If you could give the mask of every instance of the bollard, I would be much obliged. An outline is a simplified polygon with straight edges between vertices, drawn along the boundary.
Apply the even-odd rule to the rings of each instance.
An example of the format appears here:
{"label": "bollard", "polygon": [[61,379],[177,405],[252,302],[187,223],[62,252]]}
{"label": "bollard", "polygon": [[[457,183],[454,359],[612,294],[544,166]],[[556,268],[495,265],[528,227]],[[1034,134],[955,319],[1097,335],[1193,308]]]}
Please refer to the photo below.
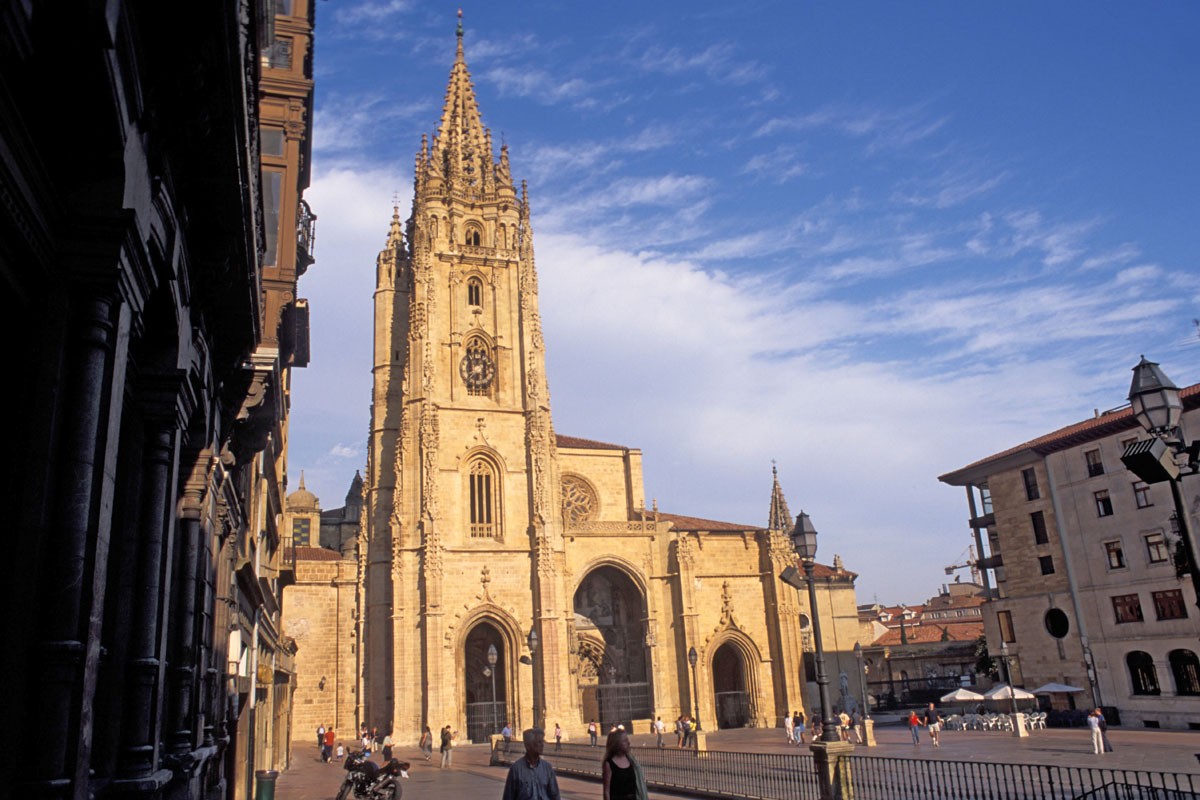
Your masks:
{"label": "bollard", "polygon": [[274,770],[260,770],[255,772],[255,800],[274,800],[275,796],[275,786],[279,773]]}

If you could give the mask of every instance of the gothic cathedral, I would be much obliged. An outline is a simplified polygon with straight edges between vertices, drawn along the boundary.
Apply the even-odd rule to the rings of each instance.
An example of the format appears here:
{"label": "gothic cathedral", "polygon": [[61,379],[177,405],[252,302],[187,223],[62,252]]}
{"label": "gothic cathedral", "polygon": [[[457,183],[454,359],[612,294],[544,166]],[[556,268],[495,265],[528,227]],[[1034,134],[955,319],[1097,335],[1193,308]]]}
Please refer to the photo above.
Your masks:
{"label": "gothic cathedral", "polygon": [[[464,55],[461,24],[439,129],[417,154],[412,212],[405,224],[395,211],[385,249],[377,257],[373,394],[362,535],[359,542],[359,719],[406,736],[448,724],[477,741],[509,721],[516,729],[560,723],[570,736],[581,736],[586,721],[623,722],[644,733],[654,717],[697,716],[704,728],[774,725],[802,702],[808,600],[777,578],[794,559],[785,533],[791,522],[775,485],[770,523],[762,528],[667,514],[645,508],[640,450],[556,434],[552,424],[527,188],[514,186],[506,145],[495,156],[490,132],[483,126]],[[835,677],[858,635],[852,572],[820,566],[822,623]]]}

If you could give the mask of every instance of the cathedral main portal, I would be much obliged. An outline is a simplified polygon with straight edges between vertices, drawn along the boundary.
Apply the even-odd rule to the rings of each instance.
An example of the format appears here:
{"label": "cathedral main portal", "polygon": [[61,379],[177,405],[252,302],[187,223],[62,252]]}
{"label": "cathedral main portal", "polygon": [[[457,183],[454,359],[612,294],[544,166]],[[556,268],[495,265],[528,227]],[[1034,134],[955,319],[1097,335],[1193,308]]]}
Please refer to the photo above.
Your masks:
{"label": "cathedral main portal", "polygon": [[503,639],[499,631],[488,622],[480,622],[468,634],[465,646],[465,678],[463,684],[466,688],[465,707],[468,739],[473,742],[486,742],[491,734],[499,733],[507,720],[507,699],[508,671],[505,667],[507,660]]}
{"label": "cathedral main portal", "polygon": [[579,683],[580,703],[585,720],[597,719],[605,725],[623,723],[630,727],[632,721],[652,718],[653,692],[646,636],[646,606],[643,594],[629,576],[616,567],[602,566],[588,573],[575,593],[574,610],[577,652],[579,656]]}

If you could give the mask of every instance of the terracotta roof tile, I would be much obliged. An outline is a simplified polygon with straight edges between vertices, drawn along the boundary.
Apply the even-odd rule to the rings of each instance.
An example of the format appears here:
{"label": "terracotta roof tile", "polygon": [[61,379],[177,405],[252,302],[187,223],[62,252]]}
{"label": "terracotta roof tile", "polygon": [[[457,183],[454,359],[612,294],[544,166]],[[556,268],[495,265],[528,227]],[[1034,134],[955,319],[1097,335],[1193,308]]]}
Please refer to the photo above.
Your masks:
{"label": "terracotta roof tile", "polygon": [[[1129,405],[1120,409],[1069,425],[1006,450],[991,455],[939,477],[940,481],[950,483],[960,473],[975,469],[1008,456],[1028,450],[1045,455],[1123,431],[1138,428],[1138,424]],[[1185,410],[1200,407],[1200,384],[1194,384],[1180,389],[1180,394]]]}
{"label": "terracotta roof tile", "polygon": [[342,555],[336,551],[321,547],[301,546],[298,547],[285,549],[285,560],[289,560],[322,561],[338,561],[342,559]]}
{"label": "terracotta roof tile", "polygon": [[739,524],[660,512],[657,517],[661,520],[672,522],[676,530],[687,531],[747,531],[756,532],[764,529],[760,526]]}
{"label": "terracotta roof tile", "polygon": [[[905,637],[908,644],[926,644],[944,642],[965,642],[977,640],[983,633],[983,622],[972,622],[971,623],[939,624],[929,624],[905,627]],[[890,628],[871,644],[877,646],[897,646],[901,644],[901,633],[899,627]]]}
{"label": "terracotta roof tile", "polygon": [[556,443],[558,447],[563,448],[589,449],[608,450],[626,450],[631,448],[620,445],[596,441],[582,438],[556,434]]}

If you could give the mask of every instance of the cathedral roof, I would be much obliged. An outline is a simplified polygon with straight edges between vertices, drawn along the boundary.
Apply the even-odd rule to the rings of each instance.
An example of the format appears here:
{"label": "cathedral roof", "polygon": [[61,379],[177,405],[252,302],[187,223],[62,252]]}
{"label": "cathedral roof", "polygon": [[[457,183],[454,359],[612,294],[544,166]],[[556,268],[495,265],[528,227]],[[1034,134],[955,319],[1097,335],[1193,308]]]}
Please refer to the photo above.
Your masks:
{"label": "cathedral roof", "polygon": [[556,445],[560,448],[593,449],[604,450],[628,450],[629,448],[621,445],[613,444],[559,434],[556,434]]}
{"label": "cathedral roof", "polygon": [[676,530],[685,531],[707,531],[711,532],[722,531],[758,531],[763,529],[759,526],[739,524],[659,512],[658,519],[671,522]]}
{"label": "cathedral roof", "polygon": [[318,507],[318,498],[312,493],[306,489],[304,479],[303,471],[301,471],[299,484],[299,488],[294,492],[287,496],[287,511],[315,511]]}

